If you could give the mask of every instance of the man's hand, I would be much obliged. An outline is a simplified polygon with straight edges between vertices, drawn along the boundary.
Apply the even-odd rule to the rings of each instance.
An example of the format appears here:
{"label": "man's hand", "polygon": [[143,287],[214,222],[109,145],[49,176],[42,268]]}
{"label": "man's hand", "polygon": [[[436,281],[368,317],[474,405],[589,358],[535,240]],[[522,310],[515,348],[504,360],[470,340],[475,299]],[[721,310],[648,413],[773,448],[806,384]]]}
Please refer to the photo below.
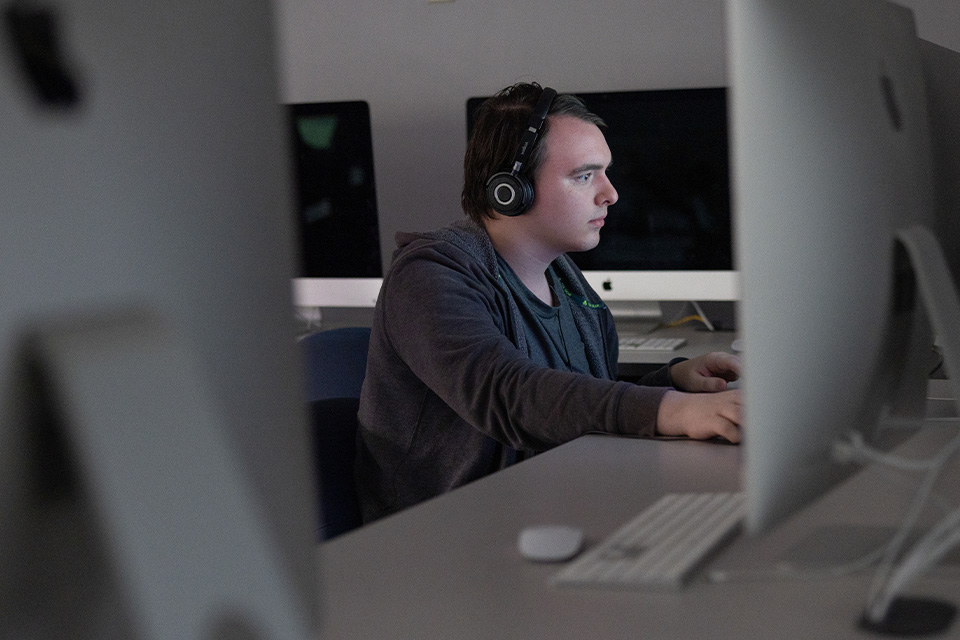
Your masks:
{"label": "man's hand", "polygon": [[675,387],[679,390],[694,393],[725,391],[727,387],[727,382],[739,379],[741,372],[741,361],[739,357],[729,353],[721,352],[711,352],[673,365],[670,369],[670,374]]}
{"label": "man's hand", "polygon": [[657,434],[667,436],[685,436],[696,439],[707,439],[718,436],[734,443],[738,443],[742,440],[740,426],[743,420],[742,395],[740,390],[731,390],[718,393],[705,394],[684,393],[672,390],[663,396],[657,415]]}

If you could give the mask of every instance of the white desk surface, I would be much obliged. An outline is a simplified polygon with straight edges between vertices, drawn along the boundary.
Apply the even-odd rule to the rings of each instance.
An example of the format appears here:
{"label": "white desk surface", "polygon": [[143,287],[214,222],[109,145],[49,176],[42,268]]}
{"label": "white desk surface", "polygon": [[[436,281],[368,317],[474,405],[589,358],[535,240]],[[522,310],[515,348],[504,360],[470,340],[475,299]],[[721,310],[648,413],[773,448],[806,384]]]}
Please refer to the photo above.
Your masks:
{"label": "white desk surface", "polygon": [[[516,537],[525,525],[558,522],[584,528],[590,545],[599,541],[665,492],[740,489],[741,447],[685,441],[657,441],[587,436],[431,501],[319,546],[322,588],[322,638],[409,638],[413,639],[534,638],[763,638],[877,638],[856,628],[872,573],[834,579],[740,579],[728,584],[712,584],[700,576],[680,592],[627,592],[553,587],[549,581],[559,565],[540,565],[523,560],[516,551]],[[769,567],[810,533],[826,523],[870,524],[890,522],[910,493],[908,484],[868,470],[761,539],[742,536],[717,557],[710,567],[737,570]],[[960,568],[956,564],[922,580],[912,592],[936,594],[956,604],[960,603]],[[938,428],[912,439],[906,446],[922,450],[944,440],[952,431]],[[960,637],[960,620],[956,620],[947,637]]]}

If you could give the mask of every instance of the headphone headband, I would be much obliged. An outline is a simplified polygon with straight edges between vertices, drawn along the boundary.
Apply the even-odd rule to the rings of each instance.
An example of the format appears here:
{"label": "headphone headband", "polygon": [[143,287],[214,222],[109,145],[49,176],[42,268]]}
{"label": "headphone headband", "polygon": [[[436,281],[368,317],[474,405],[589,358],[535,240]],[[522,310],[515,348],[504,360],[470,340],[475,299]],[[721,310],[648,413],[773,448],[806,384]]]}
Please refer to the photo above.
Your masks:
{"label": "headphone headband", "polygon": [[543,127],[557,92],[551,88],[544,88],[531,116],[520,142],[511,170],[512,175],[518,175],[523,165],[526,161]]}
{"label": "headphone headband", "polygon": [[557,93],[553,88],[544,87],[519,144],[513,163],[509,170],[496,173],[488,180],[486,188],[489,202],[492,208],[499,213],[510,216],[520,215],[532,206],[534,194],[532,185],[528,179],[520,174],[541,132]]}

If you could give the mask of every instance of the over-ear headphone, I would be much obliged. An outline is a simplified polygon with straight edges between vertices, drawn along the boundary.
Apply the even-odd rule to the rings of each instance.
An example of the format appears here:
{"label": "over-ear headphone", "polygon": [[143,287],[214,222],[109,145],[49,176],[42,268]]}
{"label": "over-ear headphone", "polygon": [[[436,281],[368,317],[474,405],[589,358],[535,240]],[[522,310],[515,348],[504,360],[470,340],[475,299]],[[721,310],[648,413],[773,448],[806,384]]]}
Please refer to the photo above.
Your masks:
{"label": "over-ear headphone", "polygon": [[533,186],[528,177],[521,175],[521,170],[529,155],[542,129],[557,92],[550,88],[544,88],[521,140],[513,164],[509,171],[498,172],[489,178],[486,185],[486,193],[489,204],[498,213],[509,216],[517,216],[527,211],[533,203],[534,197]]}

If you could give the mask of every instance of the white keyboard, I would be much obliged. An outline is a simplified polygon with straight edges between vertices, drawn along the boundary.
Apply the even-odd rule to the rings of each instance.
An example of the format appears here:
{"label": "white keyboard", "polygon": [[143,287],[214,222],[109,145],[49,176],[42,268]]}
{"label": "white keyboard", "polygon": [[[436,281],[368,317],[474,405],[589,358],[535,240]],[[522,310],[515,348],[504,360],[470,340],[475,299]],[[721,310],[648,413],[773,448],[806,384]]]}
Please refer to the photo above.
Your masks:
{"label": "white keyboard", "polygon": [[685,338],[673,337],[654,337],[622,336],[619,341],[619,347],[621,350],[640,351],[674,351],[685,345],[687,341]]}
{"label": "white keyboard", "polygon": [[744,494],[739,493],[684,493],[668,494],[554,576],[554,584],[570,586],[611,587],[633,589],[678,589],[706,557],[737,532],[744,516]]}

